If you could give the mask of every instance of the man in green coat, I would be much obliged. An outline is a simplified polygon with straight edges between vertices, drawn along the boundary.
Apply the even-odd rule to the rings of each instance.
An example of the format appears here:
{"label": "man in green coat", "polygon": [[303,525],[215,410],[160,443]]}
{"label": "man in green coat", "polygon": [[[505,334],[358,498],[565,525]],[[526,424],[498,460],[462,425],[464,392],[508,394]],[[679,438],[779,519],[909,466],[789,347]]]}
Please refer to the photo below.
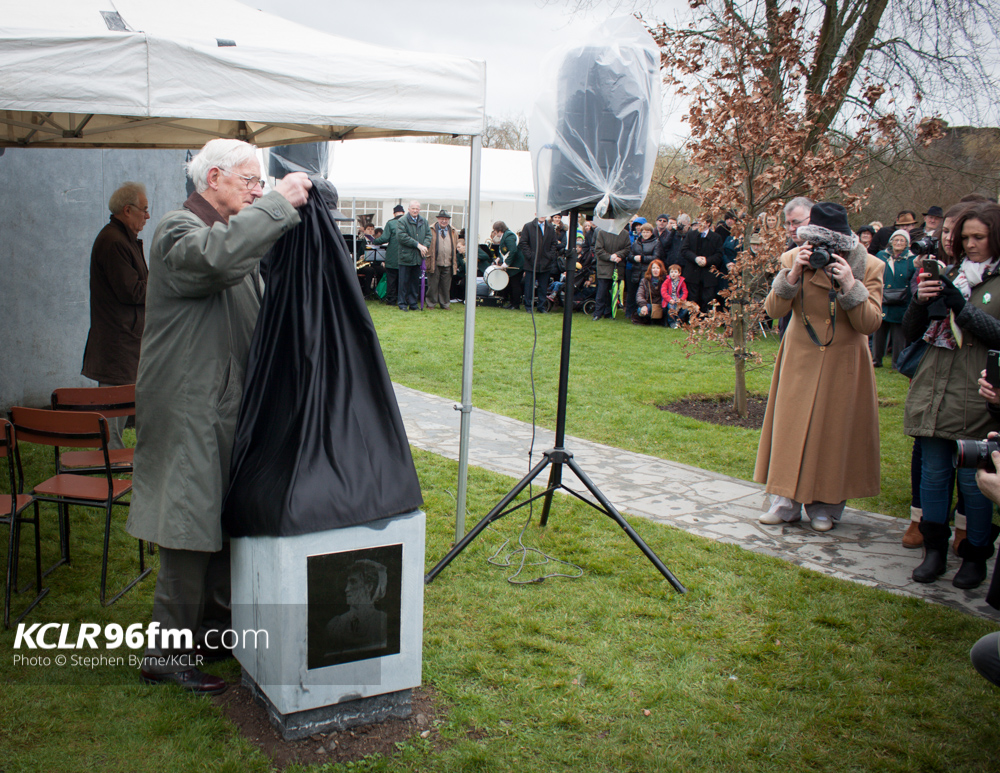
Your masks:
{"label": "man in green coat", "polygon": [[405,211],[401,205],[396,205],[393,210],[394,217],[386,224],[382,234],[373,240],[376,245],[387,244],[385,259],[386,281],[386,288],[385,303],[389,305],[396,305],[398,296],[399,263],[398,262],[399,244],[397,232],[399,221]]}
{"label": "man in green coat", "polygon": [[398,302],[401,311],[419,310],[420,263],[430,254],[429,248],[432,236],[428,223],[420,214],[421,205],[419,201],[414,200],[409,203],[406,216],[401,217],[396,231],[400,244],[398,259],[399,263],[399,279]]}
{"label": "man in green coat", "polygon": [[[133,491],[127,529],[131,535],[160,545],[160,568],[154,594],[152,620],[160,629],[189,630],[195,647],[218,648],[218,641],[203,640],[209,627],[221,632],[229,626],[230,577],[228,543],[224,543],[221,524],[221,504],[229,479],[230,459],[243,386],[243,376],[262,293],[258,264],[262,255],[284,233],[301,221],[295,207],[305,204],[311,184],[304,173],[289,174],[266,196],[262,190],[262,174],[254,146],[235,140],[212,139],[187,166],[196,189],[181,209],[168,213],[156,228],[150,253],[145,327],[136,385],[137,437]],[[180,644],[149,640],[140,676],[148,683],[170,682],[199,693],[222,692],[226,682],[197,670],[198,656]]]}

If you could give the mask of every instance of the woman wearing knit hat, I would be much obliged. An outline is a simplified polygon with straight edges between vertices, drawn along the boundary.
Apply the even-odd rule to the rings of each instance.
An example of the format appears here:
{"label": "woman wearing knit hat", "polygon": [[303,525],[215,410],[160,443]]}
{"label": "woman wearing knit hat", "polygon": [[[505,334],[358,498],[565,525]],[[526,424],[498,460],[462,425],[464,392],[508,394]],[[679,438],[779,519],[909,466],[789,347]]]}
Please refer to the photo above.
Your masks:
{"label": "woman wearing knit hat", "polygon": [[867,253],[848,224],[846,209],[837,203],[819,202],[812,207],[809,224],[798,228],[797,235],[805,243],[782,256],[782,264],[764,304],[769,317],[777,319],[792,311],[792,317],[778,350],[757,457],[754,477],[772,496],[771,508],[758,519],[764,525],[800,522],[803,505],[815,531],[829,531],[840,518],[847,499],[878,495],[880,488],[878,412],[874,375],[866,338],[882,325],[882,276],[886,264]]}
{"label": "woman wearing knit hat", "polygon": [[890,238],[888,248],[879,252],[877,257],[886,264],[883,280],[884,286],[882,303],[883,319],[882,325],[873,337],[873,362],[875,367],[881,367],[887,344],[891,344],[892,352],[892,368],[896,368],[900,352],[905,348],[906,342],[902,327],[903,316],[911,298],[910,285],[915,269],[912,256],[909,251],[910,238],[907,231],[901,229],[894,232]]}

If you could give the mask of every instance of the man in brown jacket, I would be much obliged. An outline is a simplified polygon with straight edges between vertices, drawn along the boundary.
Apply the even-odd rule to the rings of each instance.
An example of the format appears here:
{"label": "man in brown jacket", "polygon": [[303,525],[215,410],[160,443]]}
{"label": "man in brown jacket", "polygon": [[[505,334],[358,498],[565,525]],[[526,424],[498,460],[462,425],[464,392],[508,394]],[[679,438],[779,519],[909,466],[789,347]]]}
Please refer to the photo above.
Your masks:
{"label": "man in brown jacket", "polygon": [[452,278],[458,271],[457,234],[450,224],[450,214],[443,208],[437,216],[437,223],[432,229],[430,252],[426,260],[427,285],[426,296],[426,308],[433,309],[436,305],[445,310],[450,309],[450,297]]}
{"label": "man in brown jacket", "polygon": [[[145,317],[145,303],[148,269],[144,258],[142,241],[137,238],[150,216],[145,187],[141,183],[125,182],[110,196],[109,205],[111,216],[109,222],[99,233],[92,248],[90,271],[90,305],[91,325],[84,353],[82,374],[104,386],[135,384]],[[122,433],[127,417],[109,418],[110,448],[123,448]]]}

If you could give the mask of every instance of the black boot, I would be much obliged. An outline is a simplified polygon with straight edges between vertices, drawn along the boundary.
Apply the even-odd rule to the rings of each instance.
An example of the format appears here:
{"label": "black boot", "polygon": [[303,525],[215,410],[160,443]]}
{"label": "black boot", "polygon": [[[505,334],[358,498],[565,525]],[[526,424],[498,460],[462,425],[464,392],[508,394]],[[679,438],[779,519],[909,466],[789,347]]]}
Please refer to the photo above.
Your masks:
{"label": "black boot", "polygon": [[957,553],[964,560],[960,568],[954,577],[952,583],[956,588],[965,589],[974,589],[983,583],[987,576],[987,560],[994,554],[994,548],[992,542],[982,546],[971,545],[969,539],[965,539],[959,545]]}
{"label": "black boot", "polygon": [[947,570],[947,558],[948,542],[951,532],[950,527],[946,524],[940,524],[922,520],[919,526],[920,531],[924,538],[924,561],[912,572],[912,578],[915,582],[926,583],[932,583]]}

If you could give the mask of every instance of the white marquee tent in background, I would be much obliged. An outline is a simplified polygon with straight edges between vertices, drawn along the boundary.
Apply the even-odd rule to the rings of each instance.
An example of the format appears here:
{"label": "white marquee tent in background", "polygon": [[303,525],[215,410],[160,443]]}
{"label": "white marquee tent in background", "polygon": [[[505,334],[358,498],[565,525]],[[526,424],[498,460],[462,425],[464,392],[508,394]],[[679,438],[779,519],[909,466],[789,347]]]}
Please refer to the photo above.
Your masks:
{"label": "white marquee tent in background", "polygon": [[[424,204],[432,222],[436,211],[429,211],[428,204],[445,205],[453,216],[452,225],[458,229],[466,227],[465,208],[469,194],[470,154],[467,147],[411,141],[362,140],[331,144],[329,177],[340,193],[343,213],[356,219],[356,214],[369,213],[373,202],[377,203],[380,214],[375,219],[376,226],[391,218],[394,204],[416,198]],[[479,234],[481,241],[485,241],[495,220],[503,220],[514,231],[534,217],[535,203],[530,152],[483,148],[481,165]]]}
{"label": "white marquee tent in background", "polygon": [[[9,331],[0,354],[0,404],[42,403],[54,387],[83,384],[78,368],[89,323],[87,275],[90,243],[106,219],[107,189],[137,176],[158,192],[147,237],[166,210],[181,203],[164,170],[153,161],[114,162],[126,176],[116,180],[105,163],[96,173],[68,155],[32,154],[31,148],[197,148],[215,136],[239,138],[261,145],[408,135],[472,135],[469,182],[470,216],[477,223],[481,141],[485,118],[485,63],[448,55],[400,51],[333,36],[260,12],[233,0],[114,0],[57,0],[29,3],[1,0],[0,5],[0,149],[12,148],[1,161],[4,246],[0,252],[0,306],[21,328]],[[463,377],[462,446],[466,460],[471,401],[474,304],[467,304]],[[465,461],[460,466],[458,512],[464,513]],[[77,179],[68,180],[70,166],[80,166]]]}
{"label": "white marquee tent in background", "polygon": [[0,145],[191,148],[217,136],[238,137],[262,146],[308,141],[423,134],[476,135],[484,129],[485,63],[452,56],[400,51],[327,34],[252,9],[234,0],[172,0],[168,4],[146,0],[62,0],[34,3],[0,2]]}

